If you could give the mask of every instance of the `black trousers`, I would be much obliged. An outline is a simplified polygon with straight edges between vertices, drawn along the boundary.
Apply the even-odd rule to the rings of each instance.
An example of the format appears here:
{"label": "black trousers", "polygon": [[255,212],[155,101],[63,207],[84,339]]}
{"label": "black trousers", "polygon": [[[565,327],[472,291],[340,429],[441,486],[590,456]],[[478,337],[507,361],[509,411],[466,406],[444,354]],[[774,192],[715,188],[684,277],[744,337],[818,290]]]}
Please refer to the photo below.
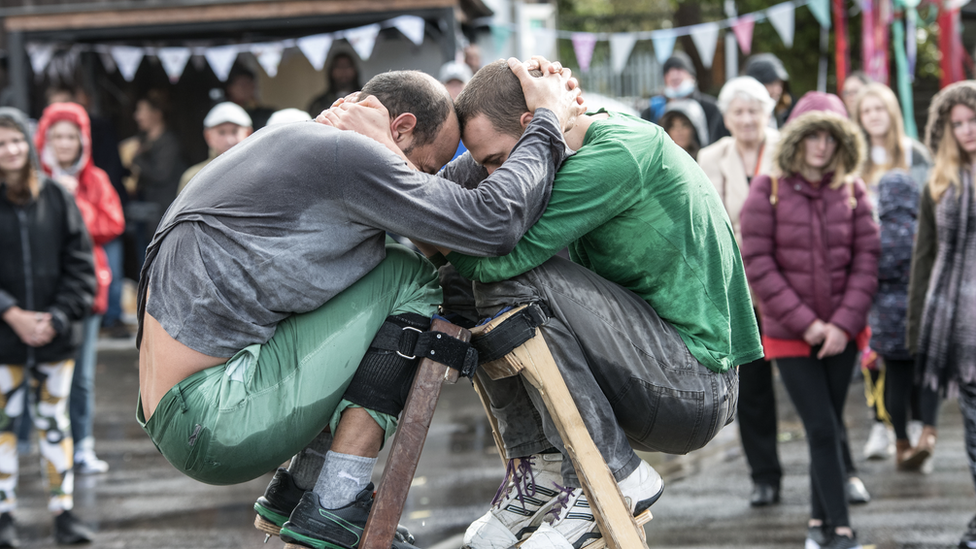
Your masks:
{"label": "black trousers", "polygon": [[740,437],[753,482],[757,484],[767,484],[779,487],[782,475],[782,470],[777,451],[777,416],[773,376],[772,363],[763,359],[757,360],[740,366],[739,371],[740,386],[739,391],[738,413]]}
{"label": "black trousers", "polygon": [[[738,413],[740,437],[752,480],[755,484],[767,484],[779,487],[782,476],[782,469],[778,456],[777,447],[778,423],[774,384],[773,365],[770,361],[760,359],[739,367],[739,394]],[[847,440],[846,427],[842,425],[844,431],[842,439],[842,455],[847,476],[854,476],[856,471]]]}
{"label": "black trousers", "polygon": [[814,347],[808,357],[777,359],[779,370],[784,384],[804,425],[809,446],[811,463],[810,469],[811,483],[811,518],[821,520],[833,527],[850,526],[846,493],[846,476],[843,451],[846,434],[843,421],[843,411],[857,357],[856,345],[852,340],[841,354],[821,359],[815,357],[821,346]]}

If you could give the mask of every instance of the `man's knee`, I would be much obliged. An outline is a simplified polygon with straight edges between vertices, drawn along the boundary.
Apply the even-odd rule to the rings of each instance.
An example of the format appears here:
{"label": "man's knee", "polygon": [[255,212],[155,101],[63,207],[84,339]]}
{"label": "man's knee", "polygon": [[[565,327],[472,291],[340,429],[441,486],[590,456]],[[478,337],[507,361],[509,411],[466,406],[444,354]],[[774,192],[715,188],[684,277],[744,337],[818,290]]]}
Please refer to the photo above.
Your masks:
{"label": "man's knee", "polygon": [[389,317],[371,343],[343,397],[345,399],[364,408],[396,417],[402,410],[416,371],[418,361],[409,351],[405,353],[400,350],[401,344],[405,349],[410,346],[409,341],[404,341],[404,332],[420,333],[427,330],[430,322],[429,318],[413,313],[406,313]]}

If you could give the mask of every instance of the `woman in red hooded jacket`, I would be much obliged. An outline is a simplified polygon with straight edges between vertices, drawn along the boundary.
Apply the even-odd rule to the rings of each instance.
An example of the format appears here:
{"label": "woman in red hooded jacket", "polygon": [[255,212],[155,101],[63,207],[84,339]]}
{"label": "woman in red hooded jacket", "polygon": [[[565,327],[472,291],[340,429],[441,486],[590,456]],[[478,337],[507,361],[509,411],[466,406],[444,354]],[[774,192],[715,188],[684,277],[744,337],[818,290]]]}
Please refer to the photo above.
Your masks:
{"label": "woman in red hooded jacket", "polygon": [[750,284],[758,299],[762,320],[763,344],[767,359],[776,359],[781,378],[802,420],[810,446],[812,513],[808,525],[807,548],[851,549],[860,547],[849,522],[844,462],[842,458],[843,408],[858,352],[856,341],[862,339],[877,286],[877,266],[880,249],[879,233],[863,183],[856,175],[866,150],[860,130],[847,117],[843,102],[836,96],[812,91],[800,99],[783,129],[774,157],[776,177],[760,176],[754,179],[740,216],[743,259]]}
{"label": "woman in red hooded jacket", "polygon": [[92,432],[94,405],[94,374],[97,338],[102,315],[107,308],[108,290],[112,274],[102,245],[119,236],[124,229],[124,218],[118,195],[105,172],[94,165],[91,154],[91,139],[90,120],[84,108],[74,103],[54,103],[45,109],[38,124],[35,140],[43,171],[73,194],[93,243],[97,289],[93,309],[84,322],[84,339],[77,358],[72,383],[69,411],[75,448],[74,463],[78,473],[95,473],[107,471],[109,465],[95,456]]}

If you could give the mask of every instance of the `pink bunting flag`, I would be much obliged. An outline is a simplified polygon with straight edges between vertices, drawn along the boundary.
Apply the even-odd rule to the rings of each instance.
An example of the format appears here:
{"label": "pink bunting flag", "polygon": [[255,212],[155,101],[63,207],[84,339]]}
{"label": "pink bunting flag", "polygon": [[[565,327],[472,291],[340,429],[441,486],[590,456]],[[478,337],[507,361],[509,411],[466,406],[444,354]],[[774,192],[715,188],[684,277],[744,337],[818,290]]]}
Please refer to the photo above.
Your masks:
{"label": "pink bunting flag", "polygon": [[571,38],[575,54],[581,70],[584,73],[588,72],[592,58],[597,39],[595,34],[589,33],[578,32],[572,34]]}
{"label": "pink bunting flag", "polygon": [[734,33],[740,48],[747,56],[751,53],[751,45],[755,21],[753,16],[750,14],[738,18],[732,27]]}

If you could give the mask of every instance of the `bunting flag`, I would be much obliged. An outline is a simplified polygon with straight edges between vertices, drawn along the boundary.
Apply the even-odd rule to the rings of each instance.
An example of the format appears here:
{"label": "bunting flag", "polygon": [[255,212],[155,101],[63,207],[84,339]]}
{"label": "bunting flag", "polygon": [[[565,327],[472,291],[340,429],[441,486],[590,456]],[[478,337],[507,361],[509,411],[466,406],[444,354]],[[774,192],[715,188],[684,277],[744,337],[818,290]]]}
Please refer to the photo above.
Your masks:
{"label": "bunting flag", "polygon": [[531,34],[531,38],[535,41],[530,50],[536,55],[540,55],[548,59],[553,59],[558,56],[557,47],[557,34],[555,29],[543,28],[535,28]]}
{"label": "bunting flag", "polygon": [[754,15],[750,14],[738,18],[733,24],[732,28],[740,48],[745,55],[750,55],[751,51],[751,45],[755,20]]}
{"label": "bunting flag", "polygon": [[300,38],[296,40],[296,45],[305,56],[316,71],[321,71],[323,68],[333,41],[333,36],[330,34],[321,34]]}
{"label": "bunting flag", "polygon": [[810,11],[822,28],[831,29],[830,12],[830,0],[809,0],[808,7]]}
{"label": "bunting flag", "polygon": [[157,50],[157,55],[171,83],[175,84],[180,79],[191,56],[191,49],[184,47],[169,47],[165,48],[161,48]]}
{"label": "bunting flag", "polygon": [[113,46],[110,50],[112,56],[121,74],[126,81],[132,81],[139,66],[145,54],[145,50],[143,48],[128,46]]}
{"label": "bunting flag", "polygon": [[204,55],[212,70],[221,82],[226,81],[239,52],[238,46],[234,45],[220,46],[207,48]]}
{"label": "bunting flag", "polygon": [[664,31],[657,31],[651,38],[653,44],[655,56],[658,62],[662,65],[670,58],[673,52],[677,35],[672,32],[666,32],[668,29]]}
{"label": "bunting flag", "polygon": [[913,93],[905,48],[905,41],[903,21],[899,19],[892,25],[896,70],[896,76],[898,95],[901,103],[904,122],[904,129],[907,136],[917,140],[918,134],[914,114],[914,106]]}
{"label": "bunting flag", "polygon": [[610,35],[609,41],[611,57],[611,66],[614,73],[621,74],[636,43],[637,37],[634,33],[615,33]]}
{"label": "bunting flag", "polygon": [[421,46],[424,40],[425,22],[423,18],[416,16],[404,15],[395,18],[386,22],[385,24],[396,28],[413,43],[417,46]]}
{"label": "bunting flag", "polygon": [[35,76],[41,76],[51,60],[55,50],[55,44],[42,44],[28,43],[26,47],[32,69]]}
{"label": "bunting flag", "polygon": [[706,23],[693,26],[690,30],[690,35],[694,43],[704,67],[711,68],[713,62],[720,31],[718,23]]}
{"label": "bunting flag", "polygon": [[833,0],[832,5],[835,25],[835,58],[837,85],[837,90],[843,90],[846,78],[849,68],[849,50],[847,30],[847,17],[846,4],[845,0]]}
{"label": "bunting flag", "polygon": [[767,17],[787,47],[792,47],[795,30],[795,5],[791,2],[785,2],[766,9]]}
{"label": "bunting flag", "polygon": [[341,33],[354,49],[361,60],[366,61],[370,58],[376,42],[380,29],[380,24],[377,23],[344,31]]}
{"label": "bunting flag", "polygon": [[107,73],[114,73],[117,69],[117,65],[114,60],[109,51],[105,51],[103,52],[98,52],[98,55]]}
{"label": "bunting flag", "polygon": [[578,32],[572,34],[571,39],[576,57],[581,70],[584,73],[588,72],[597,39],[596,34],[588,33]]}
{"label": "bunting flag", "polygon": [[266,43],[251,44],[248,49],[256,58],[269,77],[274,78],[277,74],[278,66],[279,66],[284,48],[283,44],[274,42]]}
{"label": "bunting flag", "polygon": [[503,25],[492,25],[490,28],[494,46],[495,48],[496,56],[501,56],[502,52],[505,51],[505,47],[512,33],[511,29]]}

